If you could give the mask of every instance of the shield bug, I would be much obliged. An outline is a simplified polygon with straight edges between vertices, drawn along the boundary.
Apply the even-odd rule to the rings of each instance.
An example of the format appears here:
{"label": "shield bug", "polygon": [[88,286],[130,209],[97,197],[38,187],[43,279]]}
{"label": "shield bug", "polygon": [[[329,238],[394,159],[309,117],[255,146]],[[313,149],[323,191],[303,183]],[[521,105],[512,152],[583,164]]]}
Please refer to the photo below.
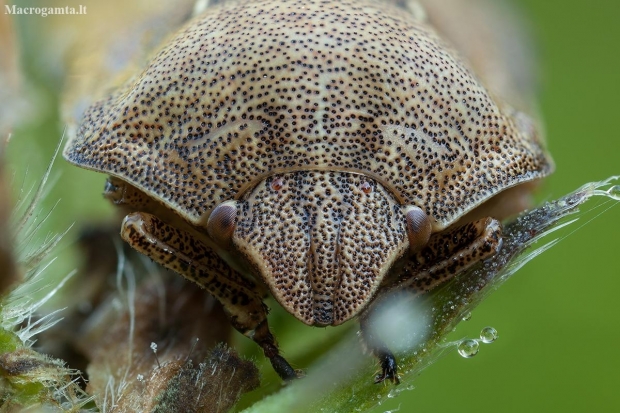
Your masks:
{"label": "shield bug", "polygon": [[262,300],[265,290],[300,321],[315,326],[338,325],[359,316],[363,338],[380,361],[381,371],[375,381],[398,381],[396,360],[385,344],[368,329],[373,299],[395,290],[422,294],[501,249],[501,220],[518,187],[551,173],[552,163],[528,118],[493,99],[476,77],[430,26],[396,9],[364,1],[307,1],[266,0],[225,3],[190,22],[164,46],[136,79],[87,110],[74,138],[68,143],[63,156],[76,165],[110,174],[104,195],[128,211],[120,233],[131,246],[166,267],[203,286],[223,304],[235,328],[259,344],[281,378],[288,380],[299,375],[280,354],[267,323],[267,312]]}

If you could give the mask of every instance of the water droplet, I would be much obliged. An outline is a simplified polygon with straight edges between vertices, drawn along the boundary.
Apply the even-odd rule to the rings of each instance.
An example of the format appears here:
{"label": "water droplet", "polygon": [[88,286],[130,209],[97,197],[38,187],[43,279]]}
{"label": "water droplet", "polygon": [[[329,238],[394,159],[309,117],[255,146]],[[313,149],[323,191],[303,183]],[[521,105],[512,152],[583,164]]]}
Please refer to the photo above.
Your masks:
{"label": "water droplet", "polygon": [[614,186],[610,188],[607,192],[612,198],[616,199],[620,199],[620,185],[614,185]]}
{"label": "water droplet", "polygon": [[471,339],[465,339],[460,342],[457,347],[459,353],[462,357],[466,358],[470,358],[474,356],[478,353],[479,349],[479,344],[477,340]]}
{"label": "water droplet", "polygon": [[462,318],[463,321],[468,321],[470,320],[472,316],[471,312],[468,312],[464,314]]}
{"label": "water droplet", "polygon": [[489,326],[482,329],[480,334],[480,338],[482,342],[487,344],[490,343],[494,342],[498,337],[498,333],[496,329],[492,327]]}

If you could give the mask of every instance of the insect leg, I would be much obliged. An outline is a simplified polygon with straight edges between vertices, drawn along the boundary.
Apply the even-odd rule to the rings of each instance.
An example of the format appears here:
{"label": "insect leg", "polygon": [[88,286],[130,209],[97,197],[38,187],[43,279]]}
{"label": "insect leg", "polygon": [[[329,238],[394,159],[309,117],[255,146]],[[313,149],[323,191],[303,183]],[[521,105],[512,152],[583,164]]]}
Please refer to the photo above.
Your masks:
{"label": "insect leg", "polygon": [[387,379],[391,381],[395,384],[399,384],[399,380],[397,372],[397,364],[394,356],[387,346],[377,335],[371,325],[370,320],[371,311],[367,311],[360,319],[360,328],[361,336],[365,344],[374,356],[378,358],[381,366],[381,372],[375,376],[375,383],[380,383]]}
{"label": "insect leg", "polygon": [[433,235],[425,247],[407,259],[399,275],[398,279],[390,289],[407,290],[415,294],[420,294],[428,291],[468,269],[477,263],[492,256],[502,247],[502,226],[495,218],[484,218],[479,220]]}
{"label": "insect leg", "polygon": [[210,248],[187,232],[169,225],[152,215],[138,212],[125,216],[121,231],[121,237],[135,249],[167,268],[176,272],[204,288],[222,304],[234,327],[243,334],[259,344],[281,378],[285,380],[290,380],[300,376],[279,353],[277,344],[269,329],[267,319],[267,309],[256,291],[260,291],[252,281],[243,277],[229,266]]}

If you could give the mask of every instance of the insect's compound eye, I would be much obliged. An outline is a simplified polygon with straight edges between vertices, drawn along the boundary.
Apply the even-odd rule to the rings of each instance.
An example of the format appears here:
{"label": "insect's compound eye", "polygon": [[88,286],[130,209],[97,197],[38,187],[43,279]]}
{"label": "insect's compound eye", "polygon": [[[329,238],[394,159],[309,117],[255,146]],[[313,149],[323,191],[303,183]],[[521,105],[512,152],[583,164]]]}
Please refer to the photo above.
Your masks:
{"label": "insect's compound eye", "polygon": [[372,186],[369,182],[365,181],[360,184],[360,189],[363,193],[368,194],[372,192],[373,188]]}
{"label": "insect's compound eye", "polygon": [[274,191],[278,191],[283,188],[284,184],[284,180],[280,177],[278,177],[273,179],[270,185],[271,187]]}
{"label": "insect's compound eye", "polygon": [[431,218],[420,208],[415,206],[411,206],[406,209],[406,227],[410,245],[410,252],[416,252],[426,245],[430,237],[432,231]]}
{"label": "insect's compound eye", "polygon": [[215,208],[209,217],[207,224],[207,231],[211,239],[219,246],[225,249],[229,249],[232,244],[232,238],[237,220],[237,208],[236,201],[226,201]]}

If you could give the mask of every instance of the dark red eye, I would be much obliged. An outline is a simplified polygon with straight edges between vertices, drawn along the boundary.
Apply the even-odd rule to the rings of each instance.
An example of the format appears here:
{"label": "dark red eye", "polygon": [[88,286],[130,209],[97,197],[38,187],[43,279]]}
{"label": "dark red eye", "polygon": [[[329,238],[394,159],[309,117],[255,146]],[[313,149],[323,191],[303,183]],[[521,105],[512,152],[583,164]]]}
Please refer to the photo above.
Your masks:
{"label": "dark red eye", "polygon": [[369,182],[365,181],[361,183],[360,188],[365,194],[367,194],[371,193],[373,189],[371,184]]}
{"label": "dark red eye", "polygon": [[281,178],[276,178],[272,180],[271,184],[271,188],[276,191],[280,190],[284,185],[284,180]]}

